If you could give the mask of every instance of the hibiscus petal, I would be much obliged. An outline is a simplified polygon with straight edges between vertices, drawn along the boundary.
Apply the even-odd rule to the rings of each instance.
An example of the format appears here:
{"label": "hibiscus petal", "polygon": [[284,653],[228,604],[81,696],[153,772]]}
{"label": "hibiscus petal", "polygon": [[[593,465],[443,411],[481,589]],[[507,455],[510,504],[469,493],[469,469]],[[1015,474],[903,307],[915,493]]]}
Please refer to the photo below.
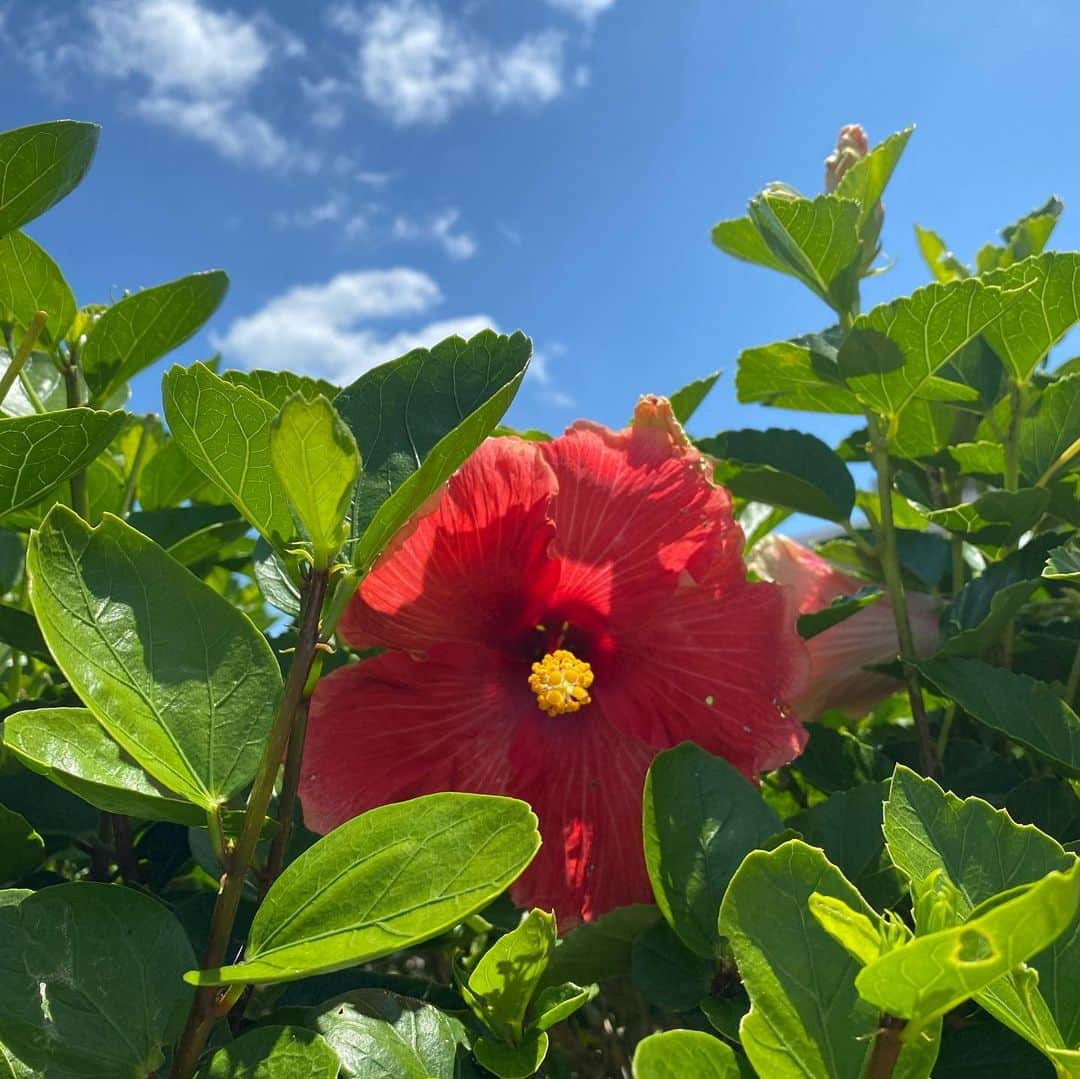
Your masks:
{"label": "hibiscus petal", "polygon": [[619,729],[660,749],[689,740],[722,757],[749,776],[795,759],[805,742],[807,734],[789,706],[805,688],[808,664],[805,647],[795,633],[785,592],[773,584],[744,582],[724,591],[701,586],[684,587],[659,608],[620,649],[610,669],[599,674],[592,691],[596,703]]}
{"label": "hibiscus petal", "polygon": [[548,509],[556,488],[555,476],[535,444],[515,438],[499,438],[486,441],[451,479],[411,532],[386,552],[362,584],[339,625],[344,638],[355,647],[386,646],[418,652],[437,644],[462,641],[495,647],[539,618],[539,612],[528,610],[528,597],[550,587],[559,569],[546,553],[554,530]]}
{"label": "hibiscus petal", "polygon": [[375,806],[441,791],[507,793],[509,750],[517,716],[539,709],[526,684],[527,667],[508,664],[499,653],[470,646],[448,646],[432,650],[422,661],[401,653],[389,653],[338,669],[318,682],[310,707],[300,788],[305,824],[320,834]]}
{"label": "hibiscus petal", "polygon": [[772,533],[759,542],[754,548],[748,563],[749,568],[763,578],[791,589],[800,615],[818,611],[828,606],[837,597],[851,595],[858,591],[865,583],[840,571],[810,548],[781,534]]}
{"label": "hibiscus petal", "polygon": [[561,933],[579,921],[590,921],[618,906],[653,900],[643,855],[641,802],[645,776],[655,750],[618,730],[590,705],[577,714],[552,719],[537,710],[519,725],[511,752],[511,776],[507,792],[530,803],[538,817],[543,844],[538,855],[510,891],[517,906],[555,910]]}
{"label": "hibiscus petal", "polygon": [[557,527],[553,550],[563,563],[559,587],[550,604],[558,610],[586,606],[611,625],[632,624],[655,605],[669,597],[685,574],[698,579],[722,569],[725,577],[744,576],[741,558],[742,532],[732,519],[730,495],[710,482],[699,454],[680,439],[667,401],[643,398],[630,428],[618,433],[591,423],[576,423],[565,435],[541,446],[557,477],[559,486],[550,511]]}

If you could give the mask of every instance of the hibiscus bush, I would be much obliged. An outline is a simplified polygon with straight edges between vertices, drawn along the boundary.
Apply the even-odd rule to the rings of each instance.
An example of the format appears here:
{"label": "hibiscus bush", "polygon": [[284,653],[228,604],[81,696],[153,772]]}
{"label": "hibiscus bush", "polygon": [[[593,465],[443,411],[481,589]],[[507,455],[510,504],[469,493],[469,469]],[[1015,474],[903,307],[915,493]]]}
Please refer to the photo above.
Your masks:
{"label": "hibiscus bush", "polygon": [[1080,317],[1080,254],[1046,251],[1063,204],[1053,197],[963,262],[933,230],[915,226],[930,283],[864,314],[859,283],[883,268],[884,191],[912,135],[905,129],[871,149],[859,126],[844,127],[817,196],[772,183],[711,234],[722,253],[788,276],[822,300],[821,320],[805,337],[747,348],[735,364],[740,401],[850,417],[837,446],[788,426],[688,435],[717,374],[680,389],[648,385],[622,431],[581,420],[559,436],[499,426],[529,366],[529,337],[488,332],[413,351],[341,387],[288,371],[230,370],[220,358],[170,368],[162,380],[163,418],[126,411],[129,380],[193,337],[221,304],[228,278],[213,270],[80,308],[54,259],[21,229],[78,185],[96,152],[97,127],[64,120],[0,134],[0,862],[0,1076],[59,1079],[605,1077],[839,1077],[1080,1076],[1080,719],[1074,709],[1080,677],[1080,363],[1051,352]]}

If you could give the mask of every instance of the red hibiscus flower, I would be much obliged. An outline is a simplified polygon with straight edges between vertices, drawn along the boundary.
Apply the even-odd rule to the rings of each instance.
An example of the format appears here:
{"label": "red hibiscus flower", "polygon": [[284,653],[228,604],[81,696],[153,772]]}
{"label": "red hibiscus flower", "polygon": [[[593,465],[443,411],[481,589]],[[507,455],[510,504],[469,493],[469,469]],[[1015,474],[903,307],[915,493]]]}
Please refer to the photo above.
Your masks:
{"label": "red hibiscus flower", "polygon": [[[893,609],[889,599],[883,596],[867,607],[807,641],[811,675],[807,691],[795,700],[795,707],[803,718],[811,721],[826,709],[837,709],[859,717],[902,686],[887,675],[863,669],[868,665],[888,663],[896,658],[899,648]],[[868,583],[843,573],[811,549],[787,537],[773,533],[755,547],[749,564],[759,576],[789,589],[800,615],[828,608],[834,599],[854,594]],[[908,592],[907,603],[916,650],[921,657],[935,653],[940,645],[939,605],[930,595]]]}
{"label": "red hibiscus flower", "polygon": [[503,437],[487,441],[448,483],[434,504],[365,579],[341,623],[342,636],[355,648],[383,646],[388,652],[335,671],[318,684],[311,706],[300,793],[308,826],[323,833],[372,806],[445,790],[511,794],[533,805],[545,846],[511,892],[518,905],[555,909],[563,926],[651,896],[641,848],[641,796],[646,769],[657,751],[690,739],[751,775],[794,759],[805,741],[804,730],[786,705],[803,687],[805,656],[784,591],[769,583],[748,583],[728,493],[710,482],[698,453],[688,443],[664,398],[641,400],[632,426],[621,432],[582,422],[548,444]]}

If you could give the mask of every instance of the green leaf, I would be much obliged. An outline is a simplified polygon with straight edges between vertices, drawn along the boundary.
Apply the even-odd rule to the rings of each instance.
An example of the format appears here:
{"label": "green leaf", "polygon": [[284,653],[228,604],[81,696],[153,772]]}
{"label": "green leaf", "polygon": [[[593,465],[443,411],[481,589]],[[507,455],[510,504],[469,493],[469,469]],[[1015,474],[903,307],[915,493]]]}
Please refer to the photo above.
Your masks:
{"label": "green leaf", "polygon": [[469,1003],[479,1018],[501,1038],[516,1045],[521,1041],[525,1026],[525,1015],[533,995],[547,966],[557,938],[555,917],[537,908],[529,912],[518,927],[502,936],[487,950],[473,969],[468,979]]}
{"label": "green leaf", "polygon": [[83,178],[93,158],[100,131],[98,125],[66,120],[31,125],[0,134],[0,235],[10,232],[40,215],[73,190]]}
{"label": "green leaf", "polygon": [[721,376],[721,372],[718,371],[688,384],[672,394],[669,399],[673,414],[680,424],[685,425],[707,396]]}
{"label": "green leaf", "polygon": [[758,1074],[773,1078],[862,1076],[879,1018],[877,1010],[859,998],[854,983],[860,964],[815,921],[807,907],[813,893],[835,898],[875,922],[877,917],[823,853],[794,839],[769,852],[755,851],[747,856],[731,883],[720,912],[720,932],[728,937],[752,1006],[739,1027],[743,1047]]}
{"label": "green leaf", "polygon": [[[965,919],[982,903],[1016,886],[1037,882],[1053,871],[1069,871],[1076,860],[1056,842],[1033,827],[1016,825],[1008,815],[978,798],[960,799],[904,767],[897,766],[884,814],[884,832],[892,861],[913,882],[925,881],[933,872],[941,870],[958,895],[958,916]],[[1080,1044],[1080,987],[1071,973],[1080,961],[1080,930],[1075,926],[1030,962],[1039,974],[1039,988],[1029,985],[1022,990],[1009,978],[997,980],[978,994],[978,1002],[1000,1021],[1043,1050]]]}
{"label": "green leaf", "polygon": [[101,412],[83,408],[74,408],[52,413],[0,419],[0,518],[37,502],[64,480],[87,467],[108,445],[124,425],[125,413]]}
{"label": "green leaf", "polygon": [[165,414],[175,439],[197,468],[223,491],[246,518],[277,550],[285,550],[295,531],[286,493],[272,465],[269,432],[278,410],[245,387],[226,382],[199,362],[186,369],[174,365],[164,376],[162,388]]}
{"label": "green leaf", "polygon": [[917,938],[871,962],[855,979],[860,994],[887,1014],[910,1020],[904,1037],[910,1037],[1046,948],[1070,926],[1080,906],[1080,862],[1065,873],[1054,872],[959,926]]}
{"label": "green leaf", "polygon": [[277,982],[324,973],[366,962],[434,936],[485,906],[523,872],[540,845],[535,818],[525,803],[504,797],[448,793],[380,807],[358,816],[322,838],[288,866],[269,891],[252,924],[243,962],[215,970],[190,972],[187,976],[194,984],[208,985]]}
{"label": "green leaf", "polygon": [[[50,412],[66,408],[67,398],[62,376],[51,356],[41,351],[32,351],[24,366],[20,375],[3,400],[0,414],[7,416],[34,416],[43,411]],[[0,348],[0,372],[6,371],[10,367],[11,355],[5,348]],[[37,400],[32,401],[23,385],[24,381],[29,384],[29,389]]]}
{"label": "green leaf", "polygon": [[996,323],[988,324],[985,333],[987,341],[1018,380],[1023,384],[1050,349],[1080,318],[1080,253],[1062,253],[1050,252],[1031,257],[1008,268],[985,274],[980,279],[988,285],[1008,290],[1023,288]]}
{"label": "green leaf", "polygon": [[838,597],[828,606],[818,611],[800,615],[797,620],[797,629],[803,640],[810,639],[840,623],[880,599],[882,592],[880,586],[867,586],[851,596]]}
{"label": "green leaf", "polygon": [[41,247],[21,232],[13,231],[0,238],[0,308],[9,312],[16,327],[25,334],[37,311],[43,310],[49,315],[39,338],[44,345],[54,345],[64,337],[75,315],[76,307],[75,298],[59,267]]}
{"label": "green leaf", "polygon": [[797,277],[792,268],[773,253],[754,223],[749,217],[721,221],[712,228],[711,235],[712,241],[720,250],[735,258]]}
{"label": "green leaf", "polygon": [[0,805],[0,881],[13,881],[18,880],[38,867],[45,858],[44,843],[42,838],[21,814]]}
{"label": "green leaf", "polygon": [[168,909],[154,899],[127,888],[81,882],[55,885],[0,908],[0,1042],[34,1069],[34,1075],[144,1079],[163,1063],[162,1047],[180,1034],[192,994],[180,975],[195,959],[184,929]]}
{"label": "green leaf", "polygon": [[633,1079],[707,1079],[739,1079],[740,1073],[734,1051],[721,1040],[703,1032],[691,1030],[670,1030],[650,1035],[637,1044],[633,1059]]}
{"label": "green leaf", "polygon": [[549,1040],[546,1032],[532,1032],[518,1047],[486,1037],[479,1037],[473,1047],[474,1056],[484,1068],[501,1079],[527,1079],[539,1070],[547,1054]]}
{"label": "green leaf", "polygon": [[842,177],[835,193],[838,197],[854,199],[860,204],[858,225],[862,228],[882,196],[914,130],[912,126],[891,135],[876,146],[865,156],[854,163]]}
{"label": "green leaf", "polygon": [[0,603],[0,641],[11,648],[51,662],[52,658],[38,628],[36,621],[30,613],[8,604]]}
{"label": "green leaf", "polygon": [[283,370],[262,370],[244,371],[230,370],[223,373],[221,377],[231,384],[246,387],[269,403],[280,408],[292,397],[298,393],[304,400],[311,400],[320,395],[332,401],[341,390],[325,380],[306,376]]}
{"label": "green leaf", "polygon": [[632,943],[632,984],[651,1004],[668,1011],[686,1012],[694,1010],[700,1000],[710,992],[716,971],[715,960],[703,957],[689,950],[666,922],[660,921],[637,936]]}
{"label": "green leaf", "polygon": [[947,246],[944,240],[935,232],[915,224],[915,229],[917,244],[925,262],[937,281],[943,284],[970,276],[970,271],[961,263]]}
{"label": "green leaf", "polygon": [[159,782],[191,801],[211,809],[241,791],[254,775],[268,735],[281,686],[280,666],[266,641],[250,621],[225,598],[195,578],[154,543],[111,515],[93,530],[67,508],[57,506],[30,541],[27,563],[31,579],[31,600],[45,639],[68,681],[112,737]]}
{"label": "green leaf", "polygon": [[860,205],[852,199],[831,195],[821,195],[813,199],[793,198],[785,194],[764,193],[750,202],[749,217],[775,256],[783,262],[822,299],[840,312],[850,308],[853,287],[849,273],[861,252],[859,228],[862,213]]}
{"label": "green leaf", "polygon": [[320,395],[308,401],[298,393],[287,401],[270,426],[270,455],[275,471],[299,522],[311,542],[316,567],[325,569],[340,550],[348,534],[347,515],[360,469],[360,460],[355,440],[328,400]]}
{"label": "green leaf", "polygon": [[973,501],[937,510],[929,510],[926,515],[930,521],[973,542],[985,545],[1006,546],[1015,543],[1038,522],[1047,508],[1051,496],[1045,487],[1029,487],[1014,491],[991,491],[981,495]]}
{"label": "green leaf", "polygon": [[971,659],[926,660],[915,664],[924,676],[942,692],[957,702],[969,715],[1028,747],[1074,775],[1080,776],[1080,718],[1050,686],[1027,676]]}
{"label": "green leaf", "polygon": [[592,985],[583,987],[570,982],[552,986],[540,990],[530,1004],[526,1029],[538,1031],[545,1031],[570,1016],[596,995],[599,987]]}
{"label": "green leaf", "polygon": [[816,788],[826,793],[830,793],[889,778],[893,769],[892,763],[879,749],[862,741],[846,729],[837,730],[814,723],[809,725],[809,737],[802,754],[792,765]]}
{"label": "green leaf", "polygon": [[903,893],[903,883],[886,852],[881,825],[883,803],[888,791],[888,783],[874,782],[835,793],[829,798],[789,819],[787,825],[800,833],[806,842],[821,849],[827,857],[859,891],[872,906],[883,910],[896,904]]}
{"label": "green leaf", "polygon": [[228,277],[223,271],[214,270],[194,274],[126,296],[106,310],[90,329],[81,353],[82,369],[96,401],[104,400],[120,385],[192,337],[219,307],[228,288]]}
{"label": "green leaf", "polygon": [[1010,791],[1005,803],[1005,808],[1013,819],[1019,823],[1031,824],[1062,843],[1070,843],[1080,839],[1080,798],[1067,780],[1048,775],[1029,778]]}
{"label": "green leaf", "polygon": [[835,326],[821,334],[812,334],[743,351],[739,356],[736,383],[738,400],[743,403],[760,403],[774,407],[843,414],[862,414],[862,406],[843,382],[837,364],[838,349],[843,341],[843,333]]}
{"label": "green leaf", "polygon": [[178,507],[180,503],[201,495],[207,487],[214,486],[191,460],[175,438],[170,438],[141,470],[137,481],[138,501],[143,510],[152,512]]}
{"label": "green leaf", "polygon": [[[1048,473],[1052,475],[1066,465],[1056,466],[1059,460],[1080,437],[1080,373],[1054,381],[1040,395],[1037,413],[1022,419],[1019,425],[1019,446],[1018,461],[1021,474],[1030,483],[1040,483]],[[1080,461],[1074,457],[1071,462],[1074,468]]]}
{"label": "green leaf", "polygon": [[775,429],[764,430],[745,429],[722,433],[712,438],[697,440],[696,445],[704,452],[718,459],[716,480],[723,484],[735,495],[835,521],[847,521],[854,504],[856,487],[847,468],[834,451],[814,436],[791,430]]}
{"label": "green leaf", "polygon": [[958,465],[962,473],[995,477],[1003,475],[1005,468],[1005,455],[1004,446],[1000,443],[984,441],[969,443],[958,443],[949,447],[949,453]]}
{"label": "green leaf", "polygon": [[199,1072],[199,1079],[337,1079],[339,1072],[338,1056],[320,1035],[303,1027],[283,1026],[259,1026],[215,1052],[204,1069]]}
{"label": "green leaf", "polygon": [[860,316],[838,353],[839,370],[857,399],[886,417],[897,418],[914,400],[927,395],[933,400],[953,399],[946,395],[963,393],[938,375],[941,370],[966,344],[995,323],[1010,306],[1016,306],[1022,293],[989,286],[977,279],[965,279],[944,285],[935,283]]}
{"label": "green leaf", "polygon": [[365,467],[356,488],[352,522],[354,564],[365,572],[395,534],[494,429],[514,398],[531,356],[532,342],[523,334],[497,335],[489,329],[467,341],[454,336],[428,350],[421,348],[366,373],[335,399],[334,406],[354,434]]}
{"label": "green leaf", "polygon": [[1049,555],[1042,575],[1046,578],[1068,580],[1080,580],[1080,544],[1074,536],[1067,543],[1052,550]]}
{"label": "green leaf", "polygon": [[206,826],[206,810],[160,785],[126,754],[88,710],[76,708],[39,708],[20,712],[8,717],[0,730],[4,748],[29,769],[40,774],[104,812],[126,814],[140,819],[170,821],[191,826]]}
{"label": "green leaf", "polygon": [[[810,896],[808,906],[811,914],[829,935],[864,966],[874,961],[889,950],[897,941],[890,940],[889,931],[883,931],[885,924],[849,907],[844,901],[815,893]],[[896,932],[910,936],[910,932],[901,923]]]}
{"label": "green leaf", "polygon": [[461,1024],[431,1005],[379,989],[360,989],[328,1002],[311,1022],[340,1059],[342,1079],[457,1079],[456,1062],[460,1045],[466,1044],[465,1031]]}
{"label": "green leaf", "polygon": [[568,982],[580,984],[601,983],[630,976],[632,966],[632,946],[636,938],[661,920],[659,909],[653,905],[635,904],[611,910],[593,922],[580,925],[560,940],[554,952],[542,982],[544,986]]}
{"label": "green leaf", "polygon": [[715,918],[724,894],[743,857],[781,829],[781,821],[749,781],[724,760],[711,755],[689,742],[657,755],[647,774],[643,800],[643,825],[646,863],[659,908],[686,945],[701,956],[719,956],[720,941]]}
{"label": "green leaf", "polygon": [[1042,252],[1065,205],[1054,195],[1044,205],[1001,231],[1006,246],[987,244],[977,254],[977,270],[981,274],[991,270],[1007,268],[1016,262]]}

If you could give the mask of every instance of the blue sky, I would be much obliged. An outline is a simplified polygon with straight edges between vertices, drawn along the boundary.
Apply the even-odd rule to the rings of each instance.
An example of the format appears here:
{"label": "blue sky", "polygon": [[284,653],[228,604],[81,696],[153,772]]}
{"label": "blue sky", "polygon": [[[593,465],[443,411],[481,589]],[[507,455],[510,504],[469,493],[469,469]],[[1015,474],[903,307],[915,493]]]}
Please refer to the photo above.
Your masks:
{"label": "blue sky", "polygon": [[[1080,174],[1073,105],[1080,98],[1079,9],[1068,0],[1007,4],[998,0],[895,4],[654,0],[378,0],[320,4],[229,0],[96,0],[51,4],[0,2],[7,91],[0,99],[0,127],[69,115],[104,125],[97,161],[80,190],[27,230],[61,262],[81,304],[214,266],[228,270],[233,286],[209,328],[170,359],[195,360],[221,349],[227,366],[287,366],[343,381],[417,343],[487,324],[529,332],[542,359],[512,409],[515,424],[557,430],[580,414],[621,425],[640,392],[666,392],[719,367],[726,375],[693,425],[702,434],[739,426],[798,426],[836,437],[853,423],[736,405],[733,378],[740,349],[827,325],[828,311],[794,281],[729,260],[711,246],[708,229],[718,218],[737,215],[767,180],[786,179],[807,194],[820,190],[823,161],[842,122],[863,122],[874,142],[913,121],[919,126],[888,194],[884,244],[896,267],[864,288],[864,308],[915,288],[928,279],[914,246],[912,221],[938,228],[966,261],[1002,226],[1057,192],[1068,206],[1054,245],[1080,248]],[[160,364],[136,380],[132,408],[157,409]]]}

